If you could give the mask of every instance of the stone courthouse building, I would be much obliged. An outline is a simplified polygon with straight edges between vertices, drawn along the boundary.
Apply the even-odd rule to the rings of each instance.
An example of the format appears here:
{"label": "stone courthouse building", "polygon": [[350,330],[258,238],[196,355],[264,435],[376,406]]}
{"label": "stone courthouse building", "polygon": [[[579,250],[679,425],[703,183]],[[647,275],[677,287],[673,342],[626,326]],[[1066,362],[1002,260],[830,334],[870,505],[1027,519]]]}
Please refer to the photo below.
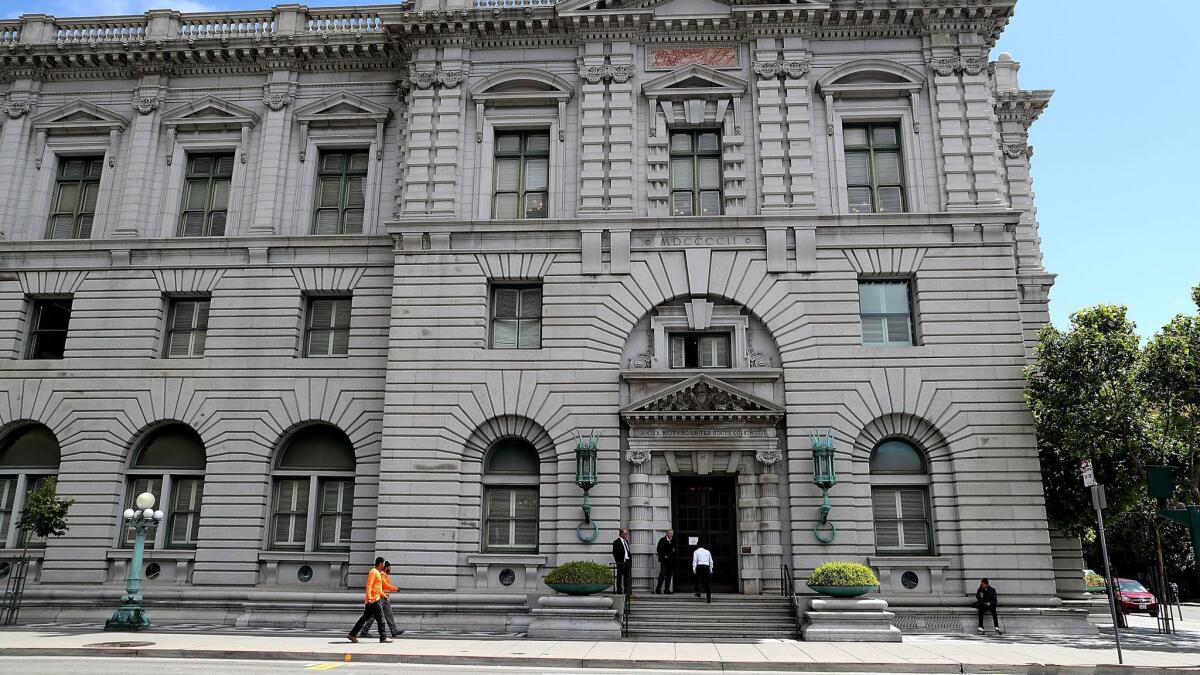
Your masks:
{"label": "stone courthouse building", "polygon": [[[154,492],[166,517],[146,552],[146,594],[155,617],[252,623],[337,622],[360,601],[362,574],[378,552],[397,566],[398,612],[425,626],[521,629],[553,566],[572,559],[606,560],[618,527],[630,528],[636,590],[653,584],[655,541],[673,526],[689,562],[692,537],[705,540],[716,557],[716,591],[778,595],[785,565],[800,579],[823,560],[860,560],[879,571],[883,597],[916,628],[967,604],[980,577],[992,577],[1007,606],[1053,622],[1080,566],[1048,531],[1032,422],[1022,398],[1023,376],[1054,278],[1042,267],[1026,133],[1051,95],[1019,88],[1016,61],[988,54],[1014,12],[1015,0],[415,0],[408,4],[334,9],[284,5],[259,11],[80,18],[27,15],[0,23],[0,561],[13,559],[27,542],[15,526],[27,494],[49,475],[73,502],[68,535],[30,543],[34,558],[23,617],[99,618],[112,612],[132,555],[120,515],[140,491]],[[576,434],[598,436],[598,484],[588,496],[598,537],[591,541],[576,476]],[[823,492],[813,485],[812,435],[831,433],[836,443],[829,524],[818,527]]]}

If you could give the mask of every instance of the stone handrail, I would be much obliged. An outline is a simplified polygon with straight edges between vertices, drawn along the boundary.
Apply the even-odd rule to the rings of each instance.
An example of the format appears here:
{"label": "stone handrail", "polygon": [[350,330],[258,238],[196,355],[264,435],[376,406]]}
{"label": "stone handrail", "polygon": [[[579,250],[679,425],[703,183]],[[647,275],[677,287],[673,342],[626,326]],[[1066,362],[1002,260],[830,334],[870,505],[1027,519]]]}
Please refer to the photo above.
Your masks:
{"label": "stone handrail", "polygon": [[0,23],[0,46],[14,45],[20,42],[21,26],[21,21],[4,21]]}
{"label": "stone handrail", "polygon": [[557,0],[475,0],[475,7],[480,8],[510,8],[533,7],[547,7],[555,5]]}
{"label": "stone handrail", "polygon": [[269,36],[276,31],[275,15],[271,12],[232,12],[191,15],[183,15],[180,20],[179,37],[188,39],[259,37]]}
{"label": "stone handrail", "polygon": [[88,18],[55,22],[54,41],[59,44],[96,44],[121,43],[145,39],[148,23],[145,17],[130,16],[120,17]]}
{"label": "stone handrail", "polygon": [[384,31],[383,19],[378,15],[373,13],[366,13],[352,9],[348,10],[328,9],[323,9],[310,11],[305,25],[308,32],[327,34],[332,33],[348,33],[352,34]]}

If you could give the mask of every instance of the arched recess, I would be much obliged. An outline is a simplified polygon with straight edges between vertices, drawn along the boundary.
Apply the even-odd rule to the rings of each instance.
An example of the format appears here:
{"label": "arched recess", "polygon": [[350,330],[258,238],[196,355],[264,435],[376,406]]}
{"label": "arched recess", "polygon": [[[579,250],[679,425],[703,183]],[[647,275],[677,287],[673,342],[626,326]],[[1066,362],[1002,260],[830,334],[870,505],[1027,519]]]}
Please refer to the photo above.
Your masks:
{"label": "arched recess", "polygon": [[283,436],[274,456],[272,468],[271,518],[267,528],[267,548],[275,550],[344,552],[349,550],[352,538],[356,464],[355,448],[347,434],[338,427],[324,422],[310,422],[293,427]]}
{"label": "arched recess", "polygon": [[924,74],[906,65],[893,61],[882,59],[859,59],[844,63],[825,72],[817,81],[819,87],[841,83],[848,84],[856,82],[906,82],[920,84],[926,80]]}
{"label": "arched recess", "polygon": [[16,526],[28,494],[43,484],[47,478],[56,478],[59,471],[61,451],[57,437],[49,428],[41,423],[25,420],[7,425],[0,432],[0,547],[11,549],[21,547],[27,543],[31,548],[44,547],[46,543],[45,539],[18,530]]}
{"label": "arched recess", "polygon": [[[862,532],[871,534],[859,540],[861,551],[880,574],[881,591],[888,595],[919,596],[955,591],[952,571],[961,568],[958,528],[958,498],[949,441],[937,427],[921,417],[905,413],[892,413],[877,417],[865,425],[853,442],[850,453],[854,503],[860,505],[855,514]],[[923,521],[925,530],[923,542],[919,531]]]}
{"label": "arched recess", "polygon": [[[137,496],[145,492],[153,494],[156,499],[155,508],[164,511],[164,522],[145,543],[150,548],[195,549],[198,540],[207,456],[205,445],[199,434],[188,424],[174,420],[163,420],[150,425],[136,436],[130,450],[122,509],[133,508]],[[118,517],[118,544],[130,548],[135,541],[131,529],[122,526]]]}
{"label": "arched recess", "polygon": [[[460,497],[464,519],[477,525],[464,530],[460,550],[460,568],[474,569],[473,579],[460,580],[460,586],[523,591],[537,590],[540,568],[555,564],[558,505],[560,485],[573,484],[573,476],[561,474],[555,442],[540,424],[524,416],[502,415],[490,419],[477,427],[464,444],[461,468],[462,479]],[[518,542],[514,546],[498,545],[498,538],[488,539],[488,528],[495,522],[511,523],[516,509],[527,508],[536,499],[536,543]],[[531,521],[527,512],[520,517],[527,532]],[[516,525],[508,525],[511,532]]]}
{"label": "arched recess", "polygon": [[621,367],[625,370],[705,370],[717,375],[723,370],[781,367],[781,361],[779,349],[769,329],[760,319],[741,304],[714,296],[698,297],[691,296],[678,298],[657,305],[645,313],[631,329],[622,350]]}

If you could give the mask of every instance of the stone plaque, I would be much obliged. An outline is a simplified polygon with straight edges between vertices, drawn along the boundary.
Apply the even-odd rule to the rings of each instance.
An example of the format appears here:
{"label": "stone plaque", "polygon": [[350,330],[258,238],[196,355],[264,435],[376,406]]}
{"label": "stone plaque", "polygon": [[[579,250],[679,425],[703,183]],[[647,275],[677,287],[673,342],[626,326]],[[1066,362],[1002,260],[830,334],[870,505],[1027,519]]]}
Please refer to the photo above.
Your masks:
{"label": "stone plaque", "polygon": [[653,70],[660,70],[671,69],[689,65],[701,65],[713,68],[728,68],[737,66],[737,59],[736,50],[732,47],[657,47],[649,49],[649,68]]}

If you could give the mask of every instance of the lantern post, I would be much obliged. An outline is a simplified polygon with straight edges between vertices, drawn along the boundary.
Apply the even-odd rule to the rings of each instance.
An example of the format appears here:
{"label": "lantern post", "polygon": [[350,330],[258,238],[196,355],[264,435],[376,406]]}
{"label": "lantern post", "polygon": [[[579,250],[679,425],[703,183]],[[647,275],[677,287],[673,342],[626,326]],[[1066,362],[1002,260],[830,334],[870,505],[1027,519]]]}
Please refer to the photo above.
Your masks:
{"label": "lantern post", "polygon": [[835,437],[831,429],[824,433],[816,432],[810,435],[811,446],[813,457],[813,484],[822,490],[822,503],[819,508],[819,520],[813,531],[815,538],[821,543],[830,544],[836,536],[836,529],[829,517],[832,507],[828,492],[838,481],[834,464]]}
{"label": "lantern post", "polygon": [[584,520],[576,528],[577,535],[580,540],[589,543],[595,540],[599,535],[598,527],[591,519],[590,515],[591,509],[589,497],[589,491],[598,484],[597,471],[597,461],[599,436],[594,430],[586,439],[576,431],[576,458],[577,464],[576,483],[584,492],[583,504]]}
{"label": "lantern post", "polygon": [[160,524],[164,516],[162,510],[154,510],[155,496],[148,491],[137,496],[135,502],[137,509],[126,509],[122,516],[125,527],[134,529],[135,541],[127,577],[126,592],[121,598],[122,604],[105,623],[105,630],[120,630],[125,631],[140,630],[150,627],[151,623],[142,606],[143,597],[140,592],[143,554],[147,535]]}

